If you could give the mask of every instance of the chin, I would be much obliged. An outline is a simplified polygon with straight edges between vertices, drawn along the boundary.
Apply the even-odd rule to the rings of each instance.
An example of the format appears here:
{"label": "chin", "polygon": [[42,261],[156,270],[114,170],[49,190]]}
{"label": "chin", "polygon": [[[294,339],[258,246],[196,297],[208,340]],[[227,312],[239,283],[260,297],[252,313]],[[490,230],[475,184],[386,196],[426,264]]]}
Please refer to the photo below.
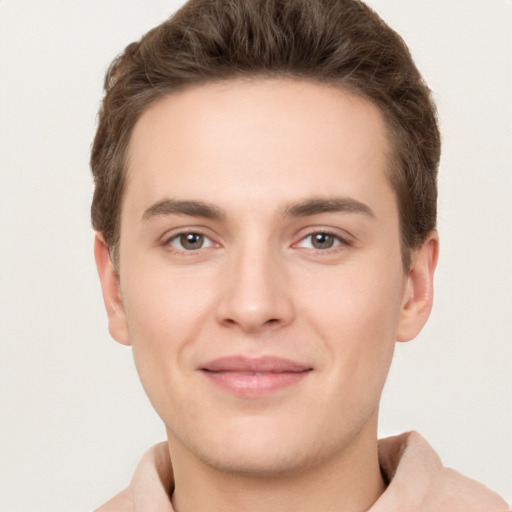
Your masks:
{"label": "chin", "polygon": [[224,473],[255,478],[276,478],[290,476],[306,471],[320,464],[349,443],[352,435],[338,431],[336,436],[319,432],[315,429],[299,429],[300,422],[280,424],[262,421],[245,421],[242,425],[238,424],[234,427],[210,431],[202,438],[200,444],[193,443],[186,446],[200,460],[208,466]]}
{"label": "chin", "polygon": [[289,476],[305,470],[310,466],[316,465],[304,450],[294,447],[290,449],[278,448],[268,445],[264,447],[248,446],[231,446],[219,453],[203,453],[203,461],[211,467],[224,473],[255,478],[273,478]]}

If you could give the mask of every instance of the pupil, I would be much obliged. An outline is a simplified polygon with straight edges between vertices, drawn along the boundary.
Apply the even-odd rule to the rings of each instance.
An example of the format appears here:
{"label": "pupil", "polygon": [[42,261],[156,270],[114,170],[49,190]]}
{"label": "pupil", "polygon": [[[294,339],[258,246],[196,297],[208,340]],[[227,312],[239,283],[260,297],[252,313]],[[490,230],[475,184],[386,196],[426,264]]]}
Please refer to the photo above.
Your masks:
{"label": "pupil", "polygon": [[200,234],[194,233],[190,233],[188,234],[182,235],[180,241],[183,247],[190,250],[197,249],[201,248],[204,240],[204,236]]}
{"label": "pupil", "polygon": [[313,246],[316,248],[322,249],[329,248],[333,246],[334,240],[332,236],[328,234],[322,233],[318,233],[313,236]]}

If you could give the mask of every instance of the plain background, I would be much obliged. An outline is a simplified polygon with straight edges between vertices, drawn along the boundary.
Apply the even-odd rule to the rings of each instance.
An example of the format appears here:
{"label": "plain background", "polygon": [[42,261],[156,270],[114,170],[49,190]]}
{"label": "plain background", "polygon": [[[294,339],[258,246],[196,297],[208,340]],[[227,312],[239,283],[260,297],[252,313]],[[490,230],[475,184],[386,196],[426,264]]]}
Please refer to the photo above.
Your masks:
{"label": "plain background", "polygon": [[[93,236],[88,219],[93,185],[87,165],[104,72],[111,59],[127,44],[169,15],[182,2],[169,0],[104,0],[67,2],[63,0],[0,0],[0,426],[0,509],[12,511],[88,511],[125,487],[140,456],[152,444],[164,438],[164,429],[144,395],[132,363],[131,350],[110,340],[92,253]],[[512,0],[370,0],[372,5],[394,29],[403,35],[438,102],[444,145],[440,176],[439,227],[441,239],[441,257],[436,279],[436,299],[431,321],[417,340],[397,347],[394,364],[383,397],[380,435],[419,430],[439,452],[445,464],[485,483],[512,502],[512,185],[510,155],[512,139]]]}

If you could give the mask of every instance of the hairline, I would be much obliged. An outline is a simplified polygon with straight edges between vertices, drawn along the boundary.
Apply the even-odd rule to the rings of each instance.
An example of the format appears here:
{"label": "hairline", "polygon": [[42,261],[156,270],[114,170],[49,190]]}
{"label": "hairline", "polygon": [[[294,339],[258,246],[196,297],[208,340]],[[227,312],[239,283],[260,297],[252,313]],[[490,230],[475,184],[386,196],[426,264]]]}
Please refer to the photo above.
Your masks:
{"label": "hairline", "polygon": [[404,272],[408,271],[411,263],[411,254],[416,247],[408,245],[404,233],[403,216],[398,189],[400,166],[398,134],[391,117],[377,100],[343,79],[335,80],[326,79],[305,73],[296,73],[283,71],[265,72],[234,72],[221,77],[202,77],[176,85],[164,85],[151,90],[155,93],[153,98],[146,92],[150,99],[135,116],[120,148],[122,155],[121,168],[119,184],[119,197],[113,233],[113,242],[109,248],[110,258],[117,274],[120,270],[120,254],[121,218],[126,185],[130,172],[130,146],[135,127],[143,115],[152,107],[169,97],[184,91],[209,85],[218,85],[236,82],[254,82],[274,79],[310,83],[340,90],[372,104],[377,108],[383,119],[386,129],[384,133],[388,148],[386,152],[386,176],[396,201],[400,235],[400,248],[402,264]]}

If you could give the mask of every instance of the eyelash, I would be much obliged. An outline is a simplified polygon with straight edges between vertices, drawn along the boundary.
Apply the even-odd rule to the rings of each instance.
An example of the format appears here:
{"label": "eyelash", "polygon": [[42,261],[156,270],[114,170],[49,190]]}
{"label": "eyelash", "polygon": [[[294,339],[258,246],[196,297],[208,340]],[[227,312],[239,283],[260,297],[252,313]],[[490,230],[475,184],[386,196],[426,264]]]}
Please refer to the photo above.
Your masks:
{"label": "eyelash", "polygon": [[[163,240],[162,245],[169,250],[178,254],[194,255],[200,251],[220,245],[214,242],[211,237],[207,235],[202,231],[198,229],[179,232],[167,237]],[[327,229],[320,229],[311,232],[300,238],[299,242],[295,242],[292,246],[301,249],[317,253],[330,253],[338,251],[343,247],[350,247],[354,244],[345,237],[341,237],[339,233],[335,233]],[[184,237],[193,235],[202,237],[203,242],[205,241],[208,245],[205,247],[203,243],[200,247],[192,249],[186,249],[181,242]],[[325,248],[314,248],[313,236],[324,236],[333,238],[333,245]],[[300,245],[309,239],[311,247],[300,247]],[[177,247],[172,244],[177,240],[181,247]]]}
{"label": "eyelash", "polygon": [[[214,241],[210,237],[200,230],[188,230],[186,231],[182,231],[165,238],[162,245],[173,250],[178,253],[194,254],[201,250],[207,249],[216,245]],[[196,249],[189,249],[174,247],[171,242],[178,241],[184,237],[189,236],[194,235],[204,238],[202,239],[210,241],[207,247],[202,246]]]}
{"label": "eyelash", "polygon": [[302,249],[317,252],[325,253],[329,253],[334,252],[339,250],[343,247],[350,247],[354,244],[347,238],[342,236],[338,233],[335,233],[327,229],[320,229],[315,231],[311,232],[304,236],[297,242],[293,246],[297,246],[302,243],[308,239],[312,240],[310,241],[311,245],[314,245],[313,237],[318,235],[330,237],[334,240],[334,245],[323,249],[312,247],[302,247]]}

